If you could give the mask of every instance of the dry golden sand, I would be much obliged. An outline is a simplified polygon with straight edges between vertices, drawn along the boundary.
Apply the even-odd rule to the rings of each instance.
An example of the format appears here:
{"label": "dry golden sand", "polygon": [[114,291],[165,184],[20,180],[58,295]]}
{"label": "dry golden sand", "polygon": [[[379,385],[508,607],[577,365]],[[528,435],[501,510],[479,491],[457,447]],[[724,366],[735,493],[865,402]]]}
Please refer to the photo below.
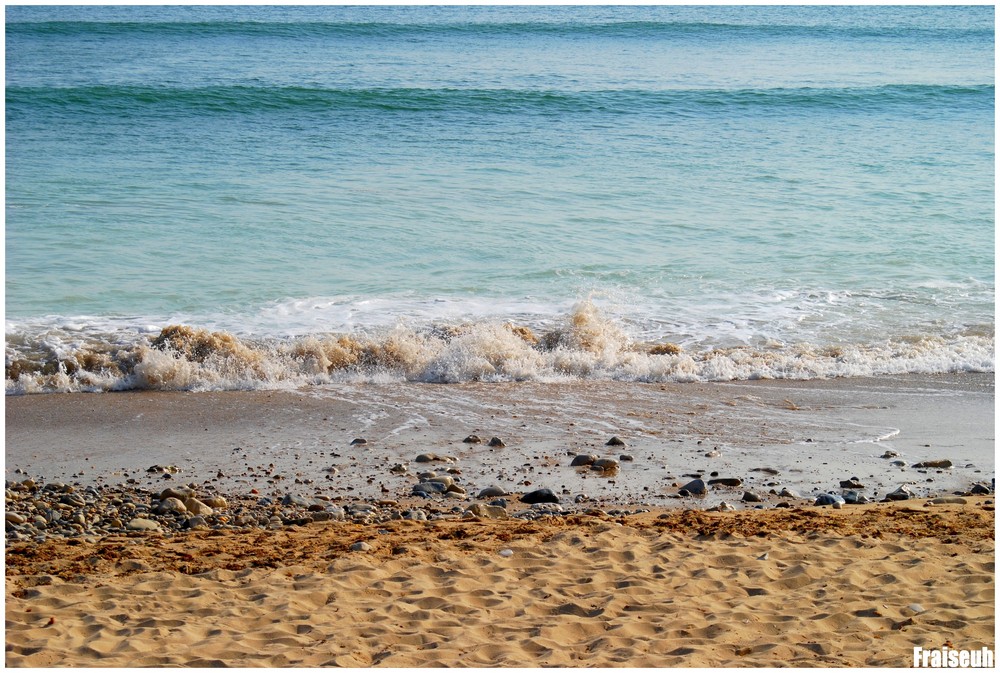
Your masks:
{"label": "dry golden sand", "polygon": [[[989,498],[969,498],[968,504],[925,506],[923,501],[850,507],[711,513],[687,511],[653,512],[616,519],[578,515],[543,521],[395,522],[374,527],[339,522],[269,532],[202,532],[176,536],[113,536],[92,544],[71,541],[8,545],[6,552],[6,662],[8,666],[414,666],[911,666],[913,647],[994,648],[994,511]],[[371,544],[370,552],[349,551],[361,539]]]}

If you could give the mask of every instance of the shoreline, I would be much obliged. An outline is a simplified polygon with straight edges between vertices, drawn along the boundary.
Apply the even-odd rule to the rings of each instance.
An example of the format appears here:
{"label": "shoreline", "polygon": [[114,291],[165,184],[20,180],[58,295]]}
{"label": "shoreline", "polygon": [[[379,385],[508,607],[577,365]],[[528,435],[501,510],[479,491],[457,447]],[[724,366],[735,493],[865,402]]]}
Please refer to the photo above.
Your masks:
{"label": "shoreline", "polygon": [[[993,375],[961,374],[797,381],[767,381],[702,384],[646,384],[606,382],[429,385],[415,384],[319,386],[300,390],[202,393],[135,392],[8,397],[6,401],[6,478],[91,486],[142,488],[154,493],[171,484],[190,485],[224,495],[300,496],[364,502],[408,499],[426,471],[450,474],[470,499],[487,487],[515,495],[546,487],[557,493],[563,506],[580,499],[591,507],[716,505],[724,500],[738,507],[746,490],[769,506],[779,502],[774,496],[785,488],[805,499],[829,492],[842,494],[841,482],[857,479],[863,488],[848,489],[875,501],[904,485],[921,497],[968,491],[975,483],[991,485],[995,467]],[[678,497],[679,488],[696,478],[739,480],[739,486],[714,485],[701,500]],[[578,454],[616,461],[608,472],[570,466]],[[917,468],[918,463],[949,460],[949,468]],[[420,455],[435,454],[448,460],[419,463]],[[149,471],[153,466],[177,468],[171,474]],[[488,446],[496,436],[504,446]],[[608,446],[614,436],[624,444]],[[477,435],[481,443],[463,441]]]}

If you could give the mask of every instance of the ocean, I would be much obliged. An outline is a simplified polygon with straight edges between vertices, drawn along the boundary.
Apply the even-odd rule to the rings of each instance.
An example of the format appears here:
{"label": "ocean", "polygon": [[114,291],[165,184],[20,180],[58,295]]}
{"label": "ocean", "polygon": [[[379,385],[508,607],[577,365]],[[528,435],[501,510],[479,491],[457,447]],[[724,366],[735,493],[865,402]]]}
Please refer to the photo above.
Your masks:
{"label": "ocean", "polygon": [[995,371],[994,189],[994,7],[73,7],[7,6],[6,27],[6,227],[5,361],[7,394],[86,391],[299,389],[354,382],[701,382]]}

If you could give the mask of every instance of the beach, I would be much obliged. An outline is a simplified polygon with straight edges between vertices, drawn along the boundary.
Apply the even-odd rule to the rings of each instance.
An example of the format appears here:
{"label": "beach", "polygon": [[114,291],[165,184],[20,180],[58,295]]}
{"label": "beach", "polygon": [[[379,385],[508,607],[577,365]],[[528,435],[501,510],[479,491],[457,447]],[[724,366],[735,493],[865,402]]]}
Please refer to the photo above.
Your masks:
{"label": "beach", "polygon": [[[108,536],[95,543],[51,542],[35,547],[8,545],[6,594],[7,666],[161,666],[532,667],[536,666],[723,667],[762,666],[909,667],[915,648],[995,649],[994,506],[982,495],[962,505],[914,503],[705,514],[687,511],[620,517],[585,515],[540,521],[396,522],[374,525],[328,523],[264,532],[200,532],[168,537],[146,534]],[[358,541],[369,546],[363,551],[351,551]]]}
{"label": "beach", "polygon": [[903,667],[995,647],[995,8],[988,6],[84,6],[23,5],[6,9],[5,462],[6,660],[8,666],[684,667],[789,666]]}
{"label": "beach", "polygon": [[[295,392],[69,394],[8,397],[6,406],[8,511],[30,518],[57,508],[62,515],[40,527],[7,524],[7,666],[540,666],[910,666],[914,647],[992,648],[995,619],[992,376],[933,375],[885,379],[690,385],[610,384],[578,385],[339,386]],[[609,470],[570,466],[574,457],[589,454],[618,463]],[[863,504],[815,505],[818,495],[853,493]],[[559,502],[524,503],[524,495],[548,488]],[[681,492],[698,478],[708,485],[704,496]],[[915,467],[946,458],[953,467]],[[904,486],[907,500],[884,501]],[[418,490],[433,479],[448,489]],[[857,477],[860,488],[840,486]]]}

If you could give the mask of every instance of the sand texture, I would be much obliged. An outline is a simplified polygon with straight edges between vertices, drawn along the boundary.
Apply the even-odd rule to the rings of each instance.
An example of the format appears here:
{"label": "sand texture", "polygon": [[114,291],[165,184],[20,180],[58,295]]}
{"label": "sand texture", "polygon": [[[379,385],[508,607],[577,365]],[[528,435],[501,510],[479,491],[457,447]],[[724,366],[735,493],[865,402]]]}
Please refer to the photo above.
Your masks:
{"label": "sand texture", "polygon": [[[813,507],[735,512],[656,511],[624,517],[578,515],[533,521],[397,521],[368,526],[338,522],[253,532],[205,531],[169,536],[141,533],[105,537],[92,544],[78,539],[8,544],[6,552],[6,665],[11,666],[346,666],[350,667],[699,666],[910,666],[914,647],[994,648],[994,511],[989,497],[968,498],[968,504],[926,505],[922,500],[833,509]],[[362,540],[371,548],[355,552],[351,547]]]}

